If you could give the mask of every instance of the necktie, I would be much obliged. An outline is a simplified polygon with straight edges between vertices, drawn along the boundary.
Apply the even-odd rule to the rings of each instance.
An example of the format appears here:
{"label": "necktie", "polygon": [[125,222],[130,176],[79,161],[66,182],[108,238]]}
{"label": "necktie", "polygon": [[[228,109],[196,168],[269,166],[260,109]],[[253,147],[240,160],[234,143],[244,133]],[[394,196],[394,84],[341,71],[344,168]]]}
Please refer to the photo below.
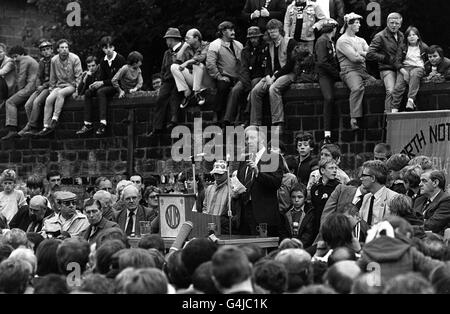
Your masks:
{"label": "necktie", "polygon": [[430,199],[426,199],[428,200],[424,203],[422,212],[425,217],[425,214],[428,208],[430,203],[431,203],[431,200]]}
{"label": "necktie", "polygon": [[230,49],[233,54],[233,55],[236,59],[236,55],[233,44],[233,41],[231,41],[230,44]]}
{"label": "necktie", "polygon": [[133,228],[133,217],[135,213],[133,212],[135,211],[130,211],[128,218],[128,222],[126,230],[126,235],[129,236],[131,235]]}
{"label": "necktie", "polygon": [[375,197],[373,194],[370,201],[368,216],[367,222],[370,227],[372,224],[373,212],[373,208]]}

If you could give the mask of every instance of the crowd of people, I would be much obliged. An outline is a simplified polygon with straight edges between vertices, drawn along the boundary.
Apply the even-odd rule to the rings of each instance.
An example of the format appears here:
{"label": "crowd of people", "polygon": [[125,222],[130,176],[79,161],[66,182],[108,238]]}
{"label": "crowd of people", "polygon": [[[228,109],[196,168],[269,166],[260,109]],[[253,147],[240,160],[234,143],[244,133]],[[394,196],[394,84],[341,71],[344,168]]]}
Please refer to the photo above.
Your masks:
{"label": "crowd of people", "polygon": [[[374,36],[369,46],[365,39],[357,36],[363,17],[352,12],[347,14],[342,0],[327,0],[321,1],[295,0],[288,4],[285,0],[262,1],[247,0],[241,16],[249,22],[245,46],[237,40],[233,23],[225,21],[217,25],[217,38],[211,42],[205,41],[200,30],[193,28],[187,31],[183,38],[178,28],[169,28],[164,36],[168,49],[164,54],[160,73],[152,75],[152,83],[158,94],[149,137],[154,136],[178,124],[178,111],[190,104],[204,105],[208,90],[217,90],[211,102],[214,114],[212,122],[221,125],[263,125],[263,107],[270,107],[270,122],[281,135],[285,121],[283,93],[294,82],[319,82],[324,101],[324,138],[331,138],[331,123],[336,81],[342,80],[350,90],[350,122],[352,129],[359,130],[364,113],[362,103],[366,85],[375,80],[366,67],[366,61],[377,62],[380,76],[386,89],[385,112],[397,112],[401,109],[415,110],[421,106],[415,102],[421,81],[443,82],[450,77],[450,61],[444,57],[443,49],[437,45],[428,46],[424,43],[417,28],[409,25],[404,34],[400,31],[403,19],[400,14],[394,12],[388,15],[385,29]],[[82,135],[94,132],[100,136],[105,134],[107,127],[107,106],[113,96],[123,97],[137,92],[143,87],[142,65],[143,55],[135,50],[125,58],[115,51],[114,39],[107,35],[98,42],[104,54],[101,60],[89,55],[85,60],[87,71],[83,72],[80,58],[69,50],[69,41],[61,38],[56,44],[57,55],[53,55],[53,44],[44,38],[39,45],[43,57],[39,63],[28,55],[23,47],[17,46],[7,49],[5,44],[0,43],[0,106],[6,105],[6,118],[3,139],[12,139],[21,136],[47,136],[56,129],[65,100],[70,96],[84,95],[84,121],[77,134]],[[28,120],[22,130],[18,130],[17,109],[24,104]],[[99,111],[98,128],[94,127],[93,108]],[[402,106],[402,100],[408,88],[406,108]]]}

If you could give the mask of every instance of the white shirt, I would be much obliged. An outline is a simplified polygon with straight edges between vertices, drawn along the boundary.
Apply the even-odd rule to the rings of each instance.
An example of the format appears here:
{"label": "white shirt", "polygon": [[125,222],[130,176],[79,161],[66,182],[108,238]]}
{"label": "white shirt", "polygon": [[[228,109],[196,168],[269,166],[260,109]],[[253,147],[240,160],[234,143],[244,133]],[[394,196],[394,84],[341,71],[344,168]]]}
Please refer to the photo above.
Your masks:
{"label": "white shirt", "polygon": [[177,50],[179,46],[181,46],[182,43],[180,41],[179,43],[175,45],[172,49],[174,51],[176,51]]}
{"label": "white shirt", "polygon": [[384,195],[385,191],[387,188],[384,186],[378,190],[375,194],[369,193],[368,196],[368,200],[367,213],[364,209],[364,213],[362,213],[362,217],[367,223],[370,205],[370,198],[373,196],[371,195],[375,196],[374,203],[373,202],[372,220],[371,225],[374,225],[382,221],[386,214],[386,205],[385,199],[382,199],[382,195]]}
{"label": "white shirt", "polygon": [[357,204],[359,200],[362,200],[363,196],[361,191],[359,187],[356,192],[352,201],[352,204],[355,205]]}
{"label": "white shirt", "polygon": [[326,17],[326,18],[330,18],[330,3],[329,5],[330,0],[317,0],[316,3],[320,8],[323,12]]}
{"label": "white shirt", "polygon": [[112,63],[115,59],[117,55],[117,52],[114,51],[113,53],[113,57],[111,59],[107,59],[109,58],[105,55],[104,60],[108,62],[109,67],[113,66],[112,65]]}

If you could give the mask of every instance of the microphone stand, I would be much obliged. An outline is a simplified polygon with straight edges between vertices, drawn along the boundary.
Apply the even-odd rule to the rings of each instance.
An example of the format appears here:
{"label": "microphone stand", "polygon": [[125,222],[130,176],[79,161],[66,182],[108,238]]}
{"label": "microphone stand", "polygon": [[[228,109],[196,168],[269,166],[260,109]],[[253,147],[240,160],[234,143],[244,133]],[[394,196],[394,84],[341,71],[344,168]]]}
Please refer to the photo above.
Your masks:
{"label": "microphone stand", "polygon": [[226,156],[227,168],[227,179],[228,203],[228,210],[229,228],[229,236],[231,240],[232,232],[232,219],[231,200],[231,191],[230,172],[230,160],[229,155]]}

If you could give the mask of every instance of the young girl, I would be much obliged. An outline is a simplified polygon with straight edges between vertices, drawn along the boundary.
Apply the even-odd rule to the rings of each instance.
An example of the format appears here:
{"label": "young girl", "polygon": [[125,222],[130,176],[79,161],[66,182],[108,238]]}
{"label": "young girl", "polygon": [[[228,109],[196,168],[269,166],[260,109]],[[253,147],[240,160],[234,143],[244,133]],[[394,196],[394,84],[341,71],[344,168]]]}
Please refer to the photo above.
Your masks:
{"label": "young girl", "polygon": [[111,81],[113,86],[119,91],[119,98],[123,98],[126,93],[130,93],[131,94],[137,92],[141,88],[143,84],[143,80],[141,71],[140,67],[142,64],[143,58],[142,54],[136,51],[133,51],[128,55],[127,60],[127,64],[122,67],[116,74]]}
{"label": "young girl", "polygon": [[409,85],[408,96],[408,101],[406,107],[406,111],[414,111],[416,108],[415,99],[420,87],[420,82],[425,73],[425,63],[427,60],[427,52],[428,46],[422,42],[420,34],[416,27],[410,26],[405,33],[405,39],[406,43],[404,48],[401,52],[401,55],[398,56],[402,62],[402,65],[393,94],[392,105],[392,112],[398,112],[399,110],[400,104],[406,89],[406,86]]}

